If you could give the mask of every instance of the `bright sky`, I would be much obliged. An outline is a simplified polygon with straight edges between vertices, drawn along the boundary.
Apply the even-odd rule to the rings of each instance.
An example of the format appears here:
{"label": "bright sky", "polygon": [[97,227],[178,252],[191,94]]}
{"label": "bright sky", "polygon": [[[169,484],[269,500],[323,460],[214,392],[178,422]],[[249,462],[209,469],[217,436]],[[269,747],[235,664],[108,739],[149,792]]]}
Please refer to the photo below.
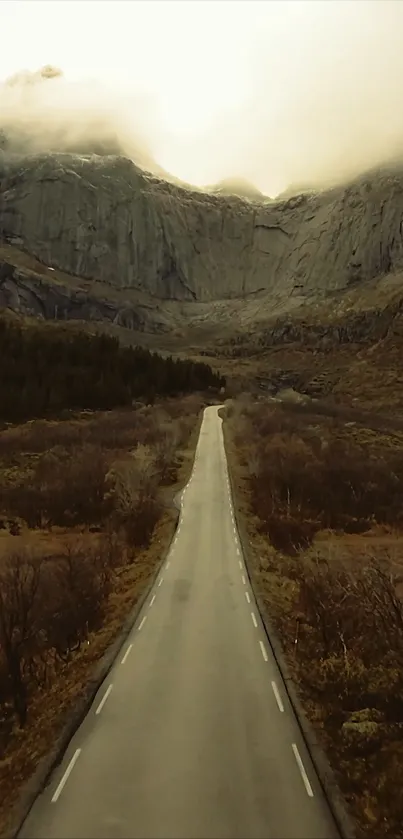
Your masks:
{"label": "bright sky", "polygon": [[[403,137],[403,109],[401,105],[401,83],[403,67],[403,2],[396,0],[167,0],[0,0],[0,30],[3,34],[0,55],[0,80],[22,69],[35,70],[47,63],[60,67],[68,80],[94,79],[108,86],[105,99],[124,96],[134,125],[137,120],[159,164],[183,179],[201,185],[234,175],[248,178],[264,191],[274,194],[295,180],[331,177],[336,169],[352,170],[398,147]],[[92,106],[88,100],[85,108],[99,107],[99,99]]]}

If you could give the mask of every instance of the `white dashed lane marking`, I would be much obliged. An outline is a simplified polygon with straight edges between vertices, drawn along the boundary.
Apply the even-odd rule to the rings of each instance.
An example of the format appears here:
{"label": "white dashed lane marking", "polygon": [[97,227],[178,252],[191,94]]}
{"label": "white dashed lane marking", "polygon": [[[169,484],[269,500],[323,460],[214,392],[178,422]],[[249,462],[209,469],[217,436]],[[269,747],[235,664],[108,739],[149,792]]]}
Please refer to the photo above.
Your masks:
{"label": "white dashed lane marking", "polygon": [[280,695],[278,688],[275,681],[272,681],[271,683],[274,695],[276,699],[280,712],[284,713],[284,708]]}
{"label": "white dashed lane marking", "polygon": [[75,751],[75,752],[53,796],[51,800],[53,804],[57,801],[68,779],[81,752],[80,748]]}
{"label": "white dashed lane marking", "polygon": [[130,653],[133,646],[133,644],[130,644],[125,653],[121,661],[121,664],[124,664],[126,661]]}
{"label": "white dashed lane marking", "polygon": [[258,625],[257,622],[254,612],[251,612],[251,616],[253,623],[255,627],[256,629]]}
{"label": "white dashed lane marking", "polygon": [[102,710],[112,690],[113,686],[114,685],[110,684],[96,710],[96,715],[99,715]]}
{"label": "white dashed lane marking", "polygon": [[296,744],[293,742],[292,747],[296,761],[302,777],[307,793],[309,797],[313,797],[314,794],[311,786],[306,772],[301,758]]}
{"label": "white dashed lane marking", "polygon": [[145,622],[147,618],[147,616],[144,616],[142,619],[140,624],[138,628],[138,631],[141,631],[142,627],[143,627]]}
{"label": "white dashed lane marking", "polygon": [[263,657],[266,662],[268,661],[268,658],[266,650],[264,645],[262,641],[259,641],[259,643]]}

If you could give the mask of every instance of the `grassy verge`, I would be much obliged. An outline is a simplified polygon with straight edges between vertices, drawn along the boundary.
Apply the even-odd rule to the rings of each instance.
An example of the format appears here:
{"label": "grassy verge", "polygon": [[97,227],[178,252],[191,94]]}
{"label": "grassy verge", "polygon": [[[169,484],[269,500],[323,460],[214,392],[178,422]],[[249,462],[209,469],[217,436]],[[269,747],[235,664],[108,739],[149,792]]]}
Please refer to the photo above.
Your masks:
{"label": "grassy verge", "polygon": [[173,497],[190,475],[202,414],[201,399],[189,397],[156,404],[153,408],[88,415],[64,422],[34,422],[8,429],[0,434],[0,687],[0,833],[6,829],[8,817],[22,789],[61,732],[66,716],[85,689],[97,663],[117,636],[132,609],[150,583],[171,539],[178,519]]}
{"label": "grassy verge", "polygon": [[304,707],[324,746],[362,837],[378,835],[390,839],[403,836],[403,808],[400,791],[403,775],[403,554],[401,474],[402,448],[396,434],[390,436],[334,418],[295,414],[287,409],[244,401],[227,405],[226,444],[240,511],[252,545],[250,574],[256,590],[278,632]]}

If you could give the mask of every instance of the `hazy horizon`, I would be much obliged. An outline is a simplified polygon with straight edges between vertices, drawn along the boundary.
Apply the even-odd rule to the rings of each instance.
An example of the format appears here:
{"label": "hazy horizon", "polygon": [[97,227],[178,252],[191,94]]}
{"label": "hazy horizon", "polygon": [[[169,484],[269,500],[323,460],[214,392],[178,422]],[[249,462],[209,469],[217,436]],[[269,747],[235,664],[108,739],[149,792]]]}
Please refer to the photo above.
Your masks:
{"label": "hazy horizon", "polygon": [[[324,185],[346,179],[394,157],[403,157],[403,116],[400,88],[403,66],[403,3],[395,0],[275,0],[259,2],[252,0],[149,0],[92,2],[85,0],[1,0],[0,17],[3,32],[18,33],[18,38],[4,38],[0,60],[0,85],[0,129],[24,131],[33,150],[82,148],[96,140],[152,168],[155,163],[174,176],[200,187],[230,178],[246,179],[267,195],[275,196],[290,185]],[[46,64],[63,71],[44,80],[34,74]]]}

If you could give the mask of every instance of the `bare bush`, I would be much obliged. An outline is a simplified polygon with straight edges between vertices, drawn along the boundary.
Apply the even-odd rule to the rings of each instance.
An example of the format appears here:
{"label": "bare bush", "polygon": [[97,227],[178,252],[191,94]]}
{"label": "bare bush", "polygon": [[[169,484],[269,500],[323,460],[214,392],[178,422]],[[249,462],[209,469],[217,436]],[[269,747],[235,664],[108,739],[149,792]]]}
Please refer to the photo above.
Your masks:
{"label": "bare bush", "polygon": [[23,552],[11,555],[2,565],[0,579],[0,645],[4,656],[6,675],[16,715],[22,727],[26,722],[28,703],[27,683],[24,677],[24,665],[31,657],[40,637],[41,627],[38,612],[42,566],[39,560],[33,558],[28,554]]}
{"label": "bare bush", "polygon": [[324,528],[358,533],[367,531],[374,522],[403,526],[403,453],[395,447],[375,452],[341,434],[336,419],[319,431],[307,417],[295,417],[280,409],[249,405],[238,414],[233,414],[234,441],[249,469],[253,508],[260,519],[262,531],[267,532],[274,546],[287,553],[294,553],[311,542],[316,532]]}
{"label": "bare bush", "polygon": [[20,727],[26,724],[30,696],[38,687],[43,688],[51,685],[57,661],[66,662],[92,631],[96,631],[102,622],[106,600],[111,589],[113,570],[110,550],[99,547],[92,550],[78,546],[74,548],[66,546],[62,555],[53,560],[40,560],[25,552],[12,554],[2,563],[0,579],[0,705],[7,707],[8,699],[12,702]]}
{"label": "bare bush", "polygon": [[123,528],[127,542],[135,547],[141,547],[147,545],[160,514],[160,506],[157,499],[158,475],[155,455],[149,446],[139,445],[130,458],[116,462],[107,475],[107,500],[112,502],[118,528]]}
{"label": "bare bush", "polygon": [[44,420],[28,421],[24,425],[9,428],[0,433],[0,456],[3,460],[13,455],[27,452],[40,454],[56,446],[60,445],[67,449],[81,444],[83,440],[84,427],[77,422],[71,421],[59,423]]}
{"label": "bare bush", "polygon": [[0,485],[0,509],[8,515],[21,517],[32,527],[59,525],[92,524],[104,520],[110,511],[105,496],[105,479],[109,464],[107,458],[96,447],[84,446],[75,450],[73,455],[62,447],[56,447],[43,455],[39,460],[30,481],[10,486]]}
{"label": "bare bush", "polygon": [[175,481],[177,477],[177,465],[176,458],[179,441],[179,433],[178,424],[171,424],[163,426],[160,430],[160,434],[158,440],[155,445],[155,463],[159,478],[160,484],[166,485]]}
{"label": "bare bush", "polygon": [[102,622],[105,601],[110,589],[110,569],[107,563],[107,555],[97,550],[89,551],[85,549],[66,546],[65,553],[50,564],[46,578],[46,590],[43,601],[43,629],[46,639],[47,648],[54,651],[59,658],[66,661],[74,651],[78,650],[90,632],[98,629]]}
{"label": "bare bush", "polygon": [[[402,779],[403,685],[403,605],[399,592],[401,581],[391,571],[397,560],[389,545],[393,525],[395,546],[400,544],[403,508],[403,454],[394,439],[376,437],[371,430],[347,427],[342,417],[319,418],[307,411],[288,411],[259,404],[233,414],[229,421],[240,461],[244,464],[256,526],[269,538],[273,546],[269,573],[260,572],[260,580],[309,714],[320,730],[342,787],[353,806],[364,836],[381,835],[393,839],[401,834],[403,810],[399,791]],[[332,538],[332,551],[319,539],[312,545],[316,533],[327,528],[339,532],[340,538]],[[387,525],[388,539],[375,540],[375,525]],[[344,533],[365,533],[363,540],[342,538]],[[358,552],[356,546],[370,544],[372,532],[374,548]]]}

